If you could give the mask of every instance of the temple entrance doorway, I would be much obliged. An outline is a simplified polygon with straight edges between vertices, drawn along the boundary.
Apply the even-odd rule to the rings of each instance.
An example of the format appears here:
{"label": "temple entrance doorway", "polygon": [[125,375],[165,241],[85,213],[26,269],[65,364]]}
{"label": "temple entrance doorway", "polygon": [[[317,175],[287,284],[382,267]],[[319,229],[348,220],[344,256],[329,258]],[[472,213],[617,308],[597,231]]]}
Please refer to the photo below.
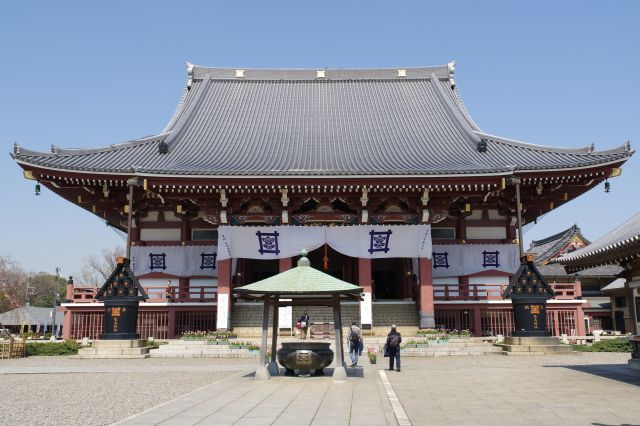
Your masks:
{"label": "temple entrance doorway", "polygon": [[[308,257],[312,267],[330,275],[334,277],[353,284],[357,284],[357,275],[354,270],[357,264],[354,258],[341,254],[327,245],[324,245],[317,249],[312,251],[308,255]],[[328,269],[324,269],[324,261],[325,255],[328,260],[327,265]]]}
{"label": "temple entrance doorway", "polygon": [[236,273],[232,278],[234,288],[252,283],[275,275],[279,273],[279,260],[242,259],[238,259]]}
{"label": "temple entrance doorway", "polygon": [[408,269],[407,264],[408,259],[398,258],[390,258],[386,259],[372,259],[372,276],[374,296],[374,300],[381,300],[390,299],[395,300],[410,299],[412,296],[410,289],[410,280],[411,276],[407,274]]}

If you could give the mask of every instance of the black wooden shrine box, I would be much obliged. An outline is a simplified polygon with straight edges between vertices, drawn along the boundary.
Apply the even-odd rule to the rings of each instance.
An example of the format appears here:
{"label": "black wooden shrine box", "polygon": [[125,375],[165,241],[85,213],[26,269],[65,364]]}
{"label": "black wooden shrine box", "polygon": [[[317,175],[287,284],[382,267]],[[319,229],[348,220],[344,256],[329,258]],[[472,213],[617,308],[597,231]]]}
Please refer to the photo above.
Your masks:
{"label": "black wooden shrine box", "polygon": [[503,297],[512,299],[512,303],[514,318],[514,331],[511,336],[520,337],[545,337],[551,335],[547,329],[546,310],[547,300],[554,297],[554,292],[544,279],[533,262],[533,256],[529,255],[522,256],[520,267],[511,280],[509,285],[503,293]]}
{"label": "black wooden shrine box", "polygon": [[114,271],[96,295],[96,299],[104,302],[104,310],[103,333],[99,339],[114,340],[138,339],[137,328],[137,315],[139,302],[149,298],[129,267],[129,259],[118,257],[117,265]]}

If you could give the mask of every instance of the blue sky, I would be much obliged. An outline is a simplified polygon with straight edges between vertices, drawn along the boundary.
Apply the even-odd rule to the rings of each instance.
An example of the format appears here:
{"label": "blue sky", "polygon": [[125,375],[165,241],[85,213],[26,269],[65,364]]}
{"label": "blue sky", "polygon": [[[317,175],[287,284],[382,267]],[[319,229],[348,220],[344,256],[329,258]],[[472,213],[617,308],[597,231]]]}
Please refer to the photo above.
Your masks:
{"label": "blue sky", "polygon": [[[615,148],[630,139],[634,149],[640,139],[640,1],[597,2],[580,1],[538,2],[317,1],[227,2],[191,1],[31,2],[3,2],[0,6],[0,149],[0,194],[5,205],[0,210],[0,255],[10,255],[28,270],[53,272],[57,265],[67,274],[77,274],[86,255],[123,243],[121,238],[97,218],[44,189],[40,197],[34,196],[34,182],[23,179],[20,168],[8,157],[14,141],[29,149],[49,151],[51,143],[63,147],[92,147],[116,143],[160,132],[171,116],[186,80],[185,61],[207,66],[326,68],[404,67],[443,64],[456,59],[456,80],[466,105],[476,122],[486,132],[529,142],[560,147],[578,147],[595,143],[597,149]],[[548,214],[524,235],[526,244],[579,223],[586,236],[594,241],[640,209],[637,185],[640,163],[638,154],[628,162],[621,177],[611,180],[612,192],[606,195],[601,186]]]}

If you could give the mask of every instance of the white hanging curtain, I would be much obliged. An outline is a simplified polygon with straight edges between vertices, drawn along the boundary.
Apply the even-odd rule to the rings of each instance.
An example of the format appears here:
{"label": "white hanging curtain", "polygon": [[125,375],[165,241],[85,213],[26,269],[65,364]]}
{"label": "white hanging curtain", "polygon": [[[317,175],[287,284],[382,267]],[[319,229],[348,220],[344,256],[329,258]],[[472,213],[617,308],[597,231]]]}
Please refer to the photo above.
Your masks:
{"label": "white hanging curtain", "polygon": [[431,258],[431,234],[429,225],[397,225],[381,226],[355,225],[357,226],[337,226],[333,227],[321,226],[314,227],[296,226],[236,227],[224,226],[218,227],[219,245],[219,259],[238,258],[265,259],[277,259],[297,256],[303,248],[310,252],[326,243],[338,252],[353,257],[370,258],[415,257]]}
{"label": "white hanging curtain", "polygon": [[484,271],[502,271],[512,274],[516,272],[519,266],[518,246],[513,244],[468,244],[464,245],[434,245],[432,262],[433,266],[433,277],[448,277],[468,275]]}
{"label": "white hanging curtain", "polygon": [[217,246],[135,246],[131,248],[131,269],[137,277],[138,276],[156,272],[182,277],[197,276],[209,276],[218,277],[217,254]]}

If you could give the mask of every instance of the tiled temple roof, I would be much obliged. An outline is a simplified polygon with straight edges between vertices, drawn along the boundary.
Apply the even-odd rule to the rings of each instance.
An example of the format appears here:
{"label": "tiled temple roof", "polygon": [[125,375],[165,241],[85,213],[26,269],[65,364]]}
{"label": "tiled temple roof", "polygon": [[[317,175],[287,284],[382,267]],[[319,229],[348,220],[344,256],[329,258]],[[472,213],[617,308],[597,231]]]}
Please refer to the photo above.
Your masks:
{"label": "tiled temple roof", "polygon": [[[572,227],[556,234],[540,240],[532,241],[530,246],[526,252],[535,254],[535,262],[541,274],[546,277],[559,277],[566,276],[567,273],[562,265],[550,262],[551,260],[560,256],[569,243],[575,238],[579,238],[587,244],[591,243],[583,236],[579,227],[575,223]],[[602,277],[617,276],[623,269],[616,265],[603,265],[592,268],[583,270],[577,273],[579,276]]]}
{"label": "tiled temple roof", "polygon": [[552,260],[552,262],[564,265],[567,272],[573,272],[597,266],[611,264],[617,264],[632,259],[640,257],[640,212],[634,215],[627,221],[606,235],[585,247]]}
{"label": "tiled temple roof", "polygon": [[[623,162],[633,154],[628,144],[612,150],[594,151],[592,146],[581,149],[560,149],[511,140],[482,132],[467,113],[456,88],[451,65],[409,69],[332,70],[242,70],[189,66],[188,81],[176,112],[161,134],[125,143],[90,149],[60,149],[54,146],[51,153],[33,152],[16,145],[12,155],[20,163],[44,168],[85,172],[164,175],[243,176],[416,176],[482,174],[503,174],[519,171],[572,169]],[[168,147],[168,153],[159,153],[160,144]],[[478,148],[486,144],[486,152]]]}

